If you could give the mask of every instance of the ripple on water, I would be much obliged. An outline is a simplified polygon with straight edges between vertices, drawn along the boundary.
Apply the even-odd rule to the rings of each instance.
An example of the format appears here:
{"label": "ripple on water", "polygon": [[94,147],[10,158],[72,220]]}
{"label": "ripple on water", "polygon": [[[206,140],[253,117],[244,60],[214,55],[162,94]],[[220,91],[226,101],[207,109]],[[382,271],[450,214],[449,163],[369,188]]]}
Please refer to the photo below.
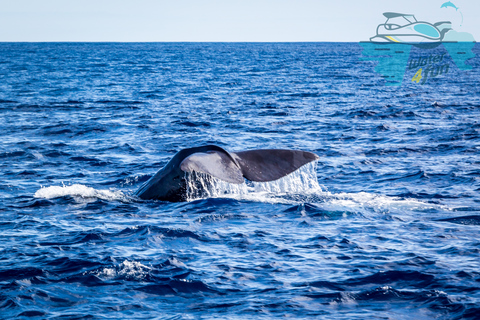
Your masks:
{"label": "ripple on water", "polygon": [[[449,73],[421,85],[408,81],[410,70],[401,86],[384,86],[385,79],[375,73],[375,62],[359,60],[363,48],[353,43],[0,43],[0,89],[2,141],[0,148],[0,318],[61,318],[76,319],[189,318],[268,319],[275,318],[370,319],[477,319],[480,311],[478,218],[479,156],[478,59],[465,60],[472,68],[467,73],[457,69],[448,55]],[[189,202],[142,201],[131,195],[181,149],[212,143],[231,150],[281,148],[313,151],[320,156],[319,163],[305,166],[292,175],[274,182],[231,185],[203,176],[189,177]],[[429,49],[412,48],[412,57],[445,54],[444,45]]]}

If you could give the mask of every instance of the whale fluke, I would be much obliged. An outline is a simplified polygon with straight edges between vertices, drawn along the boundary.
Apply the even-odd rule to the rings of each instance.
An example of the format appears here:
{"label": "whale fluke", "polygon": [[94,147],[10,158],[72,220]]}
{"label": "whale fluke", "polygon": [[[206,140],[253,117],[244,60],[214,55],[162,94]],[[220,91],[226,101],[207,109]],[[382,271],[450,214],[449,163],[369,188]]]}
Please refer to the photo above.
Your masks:
{"label": "whale fluke", "polygon": [[225,153],[217,151],[209,151],[205,153],[194,153],[183,160],[180,165],[180,169],[185,172],[197,172],[209,174],[221,180],[231,183],[240,184],[244,182],[242,171],[238,164],[225,154]]}
{"label": "whale fluke", "polygon": [[186,185],[185,172],[198,172],[207,174],[224,181],[236,184],[244,183],[244,179],[257,182],[265,182],[277,180],[293,172],[308,163],[320,159],[315,153],[297,150],[267,149],[253,150],[230,153],[217,146],[210,145],[180,150],[169,162],[166,166],[157,172],[154,176],[138,189],[135,195],[142,199],[153,199],[171,201],[186,201]]}
{"label": "whale fluke", "polygon": [[291,173],[308,163],[320,159],[317,155],[310,152],[295,150],[269,149],[263,149],[259,150],[254,150],[232,153],[232,156],[236,159],[240,166],[244,177],[250,181],[263,182],[273,181],[281,178]]}

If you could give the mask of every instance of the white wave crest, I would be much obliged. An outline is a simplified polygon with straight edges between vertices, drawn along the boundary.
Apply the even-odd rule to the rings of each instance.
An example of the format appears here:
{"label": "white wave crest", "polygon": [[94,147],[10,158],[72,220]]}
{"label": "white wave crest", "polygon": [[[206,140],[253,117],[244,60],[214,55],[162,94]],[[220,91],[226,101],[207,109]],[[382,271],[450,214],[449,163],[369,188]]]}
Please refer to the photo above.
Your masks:
{"label": "white wave crest", "polygon": [[429,203],[416,199],[406,199],[398,197],[364,192],[354,193],[336,193],[324,192],[323,197],[322,208],[326,210],[335,211],[351,211],[360,213],[367,215],[372,212],[379,213],[403,212],[408,211],[412,212],[419,211],[424,211],[432,209],[439,209],[448,210],[448,207],[443,205]]}
{"label": "white wave crest", "polygon": [[127,197],[120,191],[102,190],[97,190],[91,187],[79,184],[72,184],[74,185],[62,186],[55,186],[43,187],[35,192],[34,197],[39,198],[51,199],[66,196],[71,196],[77,198],[81,198],[85,199],[92,198],[96,198],[104,200],[123,200]]}
{"label": "white wave crest", "polygon": [[94,274],[104,279],[108,280],[113,279],[119,277],[123,278],[140,280],[144,278],[152,269],[152,268],[145,265],[137,261],[133,261],[125,260],[120,265],[104,268],[102,270],[91,272]]}

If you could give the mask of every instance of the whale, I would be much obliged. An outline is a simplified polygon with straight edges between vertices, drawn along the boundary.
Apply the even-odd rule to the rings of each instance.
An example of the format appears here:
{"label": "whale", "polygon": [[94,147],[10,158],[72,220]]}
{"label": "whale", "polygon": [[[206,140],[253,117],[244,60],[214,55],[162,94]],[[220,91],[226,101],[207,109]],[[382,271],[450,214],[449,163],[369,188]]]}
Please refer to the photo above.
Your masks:
{"label": "whale", "polygon": [[307,151],[283,149],[260,149],[235,152],[229,152],[215,144],[182,149],[173,156],[170,161],[136,191],[133,195],[144,200],[159,200],[173,202],[187,201],[187,173],[197,172],[207,174],[213,177],[232,184],[240,184],[245,183],[245,179],[255,182],[265,182],[277,180],[295,171],[304,165],[319,159],[318,155]]}

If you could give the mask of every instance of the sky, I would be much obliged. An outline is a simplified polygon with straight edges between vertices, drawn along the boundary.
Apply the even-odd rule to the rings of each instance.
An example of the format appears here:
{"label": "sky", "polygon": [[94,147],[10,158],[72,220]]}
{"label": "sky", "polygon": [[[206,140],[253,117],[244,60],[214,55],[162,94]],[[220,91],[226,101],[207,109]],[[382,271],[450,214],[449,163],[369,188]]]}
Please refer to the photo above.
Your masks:
{"label": "sky", "polygon": [[444,0],[297,0],[128,0],[0,0],[0,42],[48,42],[52,41],[91,42],[247,42],[282,42],[315,41],[350,42],[367,41],[375,34],[377,25],[386,21],[382,12],[394,12],[414,14],[419,21],[433,22],[448,20],[452,22],[455,31],[472,33],[476,41],[480,41],[480,0],[450,0],[457,8],[440,8]]}

